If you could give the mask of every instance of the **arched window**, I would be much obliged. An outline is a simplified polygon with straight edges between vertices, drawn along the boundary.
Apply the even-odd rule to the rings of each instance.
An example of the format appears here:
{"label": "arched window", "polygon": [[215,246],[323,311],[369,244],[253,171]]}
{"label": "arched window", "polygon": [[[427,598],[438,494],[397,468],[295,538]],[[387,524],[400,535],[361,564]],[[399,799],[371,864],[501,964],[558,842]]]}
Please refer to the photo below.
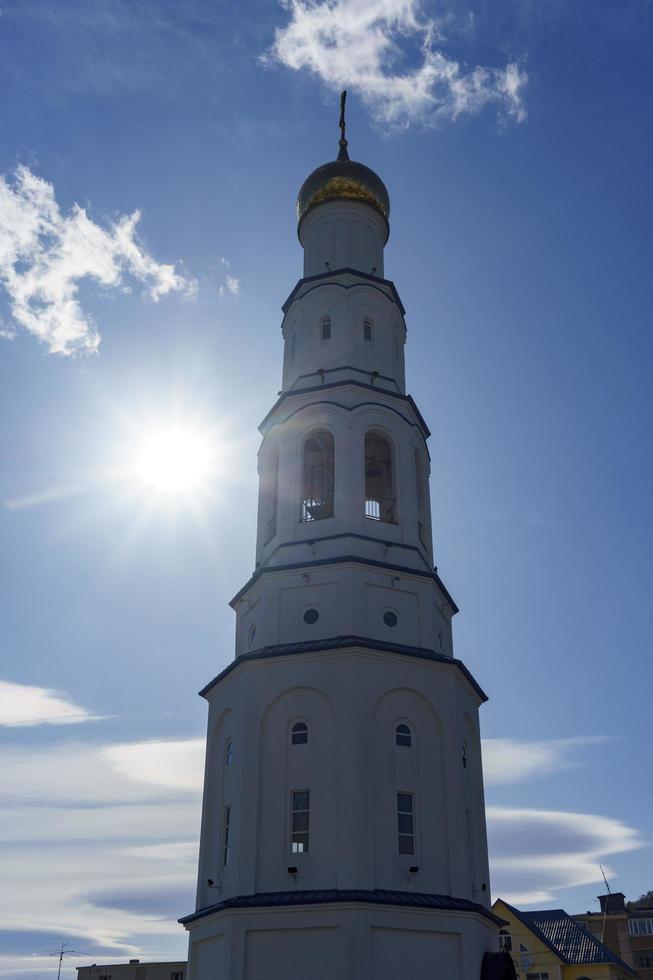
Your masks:
{"label": "arched window", "polygon": [[366,317],[363,321],[363,333],[364,341],[368,343],[373,343],[374,324],[372,318]]}
{"label": "arched window", "polygon": [[334,513],[334,437],[328,430],[317,430],[309,435],[305,441],[303,449],[301,521],[308,522],[332,517]]}
{"label": "arched window", "polygon": [[264,543],[266,544],[274,538],[277,532],[278,489],[279,469],[279,454],[276,450],[268,464],[266,493],[268,512],[268,516]]}
{"label": "arched window", "polygon": [[320,323],[320,335],[322,341],[330,341],[331,337],[331,320],[330,316],[322,316]]}
{"label": "arched window", "polygon": [[415,460],[415,474],[416,490],[417,508],[418,536],[421,543],[425,548],[427,547],[426,530],[426,492],[424,468],[420,452],[416,447],[414,456]]}
{"label": "arched window", "polygon": [[403,723],[399,723],[395,729],[395,741],[397,746],[408,747],[412,747],[412,734],[409,726]]}
{"label": "arched window", "polygon": [[365,436],[365,517],[388,523],[397,523],[392,450],[389,439],[381,433],[374,431],[368,431]]}
{"label": "arched window", "polygon": [[225,765],[228,766],[232,765],[235,750],[233,743],[231,739],[229,739],[226,744],[225,749]]}
{"label": "arched window", "polygon": [[304,722],[300,721],[293,725],[291,731],[291,745],[304,744],[308,743],[308,725]]}

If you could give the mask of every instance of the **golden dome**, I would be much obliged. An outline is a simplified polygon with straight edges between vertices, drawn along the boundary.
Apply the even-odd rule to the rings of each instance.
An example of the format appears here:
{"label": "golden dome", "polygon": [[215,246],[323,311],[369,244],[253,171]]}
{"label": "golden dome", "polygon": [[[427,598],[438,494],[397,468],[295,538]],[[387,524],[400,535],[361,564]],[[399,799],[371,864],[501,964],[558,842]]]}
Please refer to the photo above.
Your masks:
{"label": "golden dome", "polygon": [[384,183],[376,173],[364,165],[349,159],[346,140],[341,139],[338,158],[317,168],[307,177],[299,191],[297,202],[298,228],[307,213],[316,206],[327,201],[336,200],[355,200],[368,204],[376,209],[388,223],[390,208],[389,195]]}

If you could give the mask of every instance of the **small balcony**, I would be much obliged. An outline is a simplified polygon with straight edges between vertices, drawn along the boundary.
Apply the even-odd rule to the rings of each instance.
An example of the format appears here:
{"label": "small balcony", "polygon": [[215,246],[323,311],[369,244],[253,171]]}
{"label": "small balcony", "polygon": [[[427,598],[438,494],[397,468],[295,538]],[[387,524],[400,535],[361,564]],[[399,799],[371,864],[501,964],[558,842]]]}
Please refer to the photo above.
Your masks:
{"label": "small balcony", "polygon": [[365,500],[365,517],[374,520],[385,523],[396,524],[398,523],[396,515],[396,498],[380,497],[372,497],[368,496]]}
{"label": "small balcony", "polygon": [[319,495],[307,497],[302,500],[300,521],[306,523],[333,517],[334,513],[334,496],[333,492],[327,492]]}

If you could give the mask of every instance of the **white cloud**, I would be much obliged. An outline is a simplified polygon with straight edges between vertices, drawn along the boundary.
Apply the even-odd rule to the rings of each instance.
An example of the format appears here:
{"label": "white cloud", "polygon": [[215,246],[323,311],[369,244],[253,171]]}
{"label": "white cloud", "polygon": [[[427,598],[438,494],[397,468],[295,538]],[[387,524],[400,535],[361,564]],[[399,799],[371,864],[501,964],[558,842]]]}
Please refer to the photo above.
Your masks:
{"label": "white cloud", "polygon": [[123,281],[127,274],[145,284],[147,296],[154,301],[172,291],[192,292],[196,284],[177,272],[174,265],[158,263],[137,241],[136,230],[141,212],[120,217],[105,228],[94,222],[80,206],[74,205],[68,215],[63,214],[55,201],[54,186],[20,165],[11,179],[0,177],[0,283],[9,295],[11,312],[15,322],[45,343],[50,352],[67,355],[97,351],[101,336],[90,315],[85,313],[79,300],[79,283],[86,278],[108,288],[124,288]]}
{"label": "white cloud", "polygon": [[606,864],[606,857],[642,847],[645,843],[637,830],[614,818],[584,813],[491,806],[487,808],[487,817],[493,894],[516,904],[548,904],[565,900],[559,893],[567,888],[600,883],[601,875],[598,865],[603,865],[607,874],[612,874]]}
{"label": "white cloud", "polygon": [[0,765],[3,799],[10,804],[35,803],[46,805],[79,804],[90,806],[134,803],[176,798],[180,795],[191,795],[199,799],[202,787],[204,739],[103,744],[70,741],[48,746],[0,746]]}
{"label": "white cloud", "polygon": [[286,27],[276,29],[274,43],[263,61],[269,64],[276,61],[295,71],[306,69],[334,90],[345,87],[355,90],[380,122],[391,128],[404,128],[412,123],[433,124],[477,112],[490,104],[495,105],[502,116],[518,121],[525,119],[522,92],[528,76],[516,63],[508,63],[505,68],[465,67],[442,52],[443,39],[440,22],[422,15],[419,0],[325,0],[284,0],[283,4],[290,12],[291,18]]}
{"label": "white cloud", "polygon": [[222,257],[221,262],[225,269],[225,273],[223,281],[218,288],[218,292],[221,299],[228,293],[235,296],[238,296],[240,292],[240,283],[239,279],[232,275],[230,271],[230,262],[226,259]]}
{"label": "white cloud", "polygon": [[62,692],[0,680],[0,726],[13,727],[47,724],[59,725],[80,723],[95,720],[99,720],[100,716],[95,716],[68,699]]}
{"label": "white cloud", "polygon": [[496,738],[483,740],[483,762],[484,778],[486,786],[512,783],[551,774],[565,768],[572,767],[579,764],[570,758],[570,753],[579,748],[604,742],[609,739],[604,736],[589,736],[553,740],[529,741]]}
{"label": "white cloud", "polygon": [[174,741],[148,741],[108,746],[103,750],[103,754],[110,762],[116,771],[131,780],[144,784],[152,784],[161,788],[184,792],[200,792],[202,787],[205,739],[199,738]]}

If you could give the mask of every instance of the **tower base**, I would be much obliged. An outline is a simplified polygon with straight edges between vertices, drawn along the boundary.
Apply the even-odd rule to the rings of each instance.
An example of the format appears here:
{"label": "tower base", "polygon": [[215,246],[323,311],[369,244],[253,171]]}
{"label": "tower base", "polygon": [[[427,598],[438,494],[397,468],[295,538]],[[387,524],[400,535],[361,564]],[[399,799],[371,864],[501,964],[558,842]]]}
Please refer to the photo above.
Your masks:
{"label": "tower base", "polygon": [[396,904],[392,904],[393,893],[362,893],[352,900],[347,893],[290,893],[250,896],[200,911],[181,920],[190,933],[188,980],[283,980],[296,976],[304,980],[446,980],[481,980],[484,955],[498,950],[498,933],[502,921],[479,905],[442,896],[411,895],[411,905],[402,902],[405,893],[395,893]]}

